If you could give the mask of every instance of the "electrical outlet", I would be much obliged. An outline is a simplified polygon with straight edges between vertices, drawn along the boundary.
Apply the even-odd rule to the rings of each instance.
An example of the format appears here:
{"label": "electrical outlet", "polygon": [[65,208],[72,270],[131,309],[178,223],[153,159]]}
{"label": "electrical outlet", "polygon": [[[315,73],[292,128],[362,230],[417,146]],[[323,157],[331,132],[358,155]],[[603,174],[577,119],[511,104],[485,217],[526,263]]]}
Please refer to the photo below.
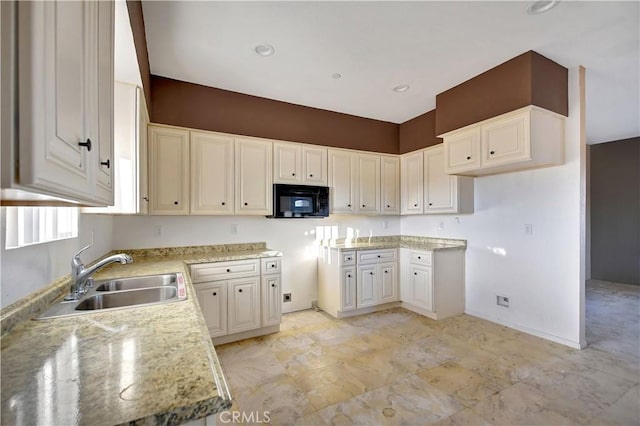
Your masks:
{"label": "electrical outlet", "polygon": [[238,234],[238,224],[231,224],[231,234],[236,235],[234,234]]}
{"label": "electrical outlet", "polygon": [[439,222],[438,229],[440,230],[444,230],[445,226],[445,224],[442,220],[442,222]]}
{"label": "electrical outlet", "polygon": [[156,237],[160,237],[162,234],[162,226],[160,225],[156,225],[154,228],[154,234]]}
{"label": "electrical outlet", "polygon": [[497,296],[497,305],[500,306],[508,308],[510,302],[509,297],[503,296]]}
{"label": "electrical outlet", "polygon": [[532,235],[533,233],[533,231],[532,224],[525,224],[525,234],[528,235]]}
{"label": "electrical outlet", "polygon": [[291,293],[284,293],[283,296],[283,302],[287,303],[292,301],[292,297]]}

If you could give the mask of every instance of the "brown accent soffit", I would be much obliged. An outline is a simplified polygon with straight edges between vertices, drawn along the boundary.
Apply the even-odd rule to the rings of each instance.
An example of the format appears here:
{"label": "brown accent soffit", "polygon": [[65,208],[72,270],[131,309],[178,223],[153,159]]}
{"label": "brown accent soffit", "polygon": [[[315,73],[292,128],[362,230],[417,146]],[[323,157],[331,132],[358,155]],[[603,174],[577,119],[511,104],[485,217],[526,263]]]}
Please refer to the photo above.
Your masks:
{"label": "brown accent soffit", "polygon": [[145,98],[149,107],[151,102],[151,84],[150,80],[151,76],[146,37],[142,5],[141,0],[127,0],[126,2],[136,51],[137,59],[140,71]]}
{"label": "brown accent soffit", "polygon": [[399,125],[399,154],[402,154],[442,143],[442,139],[436,137],[435,127],[436,115],[436,110],[434,109]]}
{"label": "brown accent soffit", "polygon": [[529,105],[536,105],[564,115],[568,115],[568,70],[560,65],[533,51],[528,51],[499,65],[436,96],[436,134],[439,135]]}
{"label": "brown accent soffit", "polygon": [[334,147],[397,154],[398,150],[399,126],[393,123],[376,120],[268,99],[152,75],[151,80],[151,121],[155,123],[236,134]]}

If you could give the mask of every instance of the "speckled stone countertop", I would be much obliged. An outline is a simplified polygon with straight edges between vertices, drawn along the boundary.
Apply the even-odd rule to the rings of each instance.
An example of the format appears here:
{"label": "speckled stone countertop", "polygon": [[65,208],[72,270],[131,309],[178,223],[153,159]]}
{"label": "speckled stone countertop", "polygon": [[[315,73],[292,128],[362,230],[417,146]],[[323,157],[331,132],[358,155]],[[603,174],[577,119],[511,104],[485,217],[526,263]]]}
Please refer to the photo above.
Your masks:
{"label": "speckled stone countertop", "polygon": [[360,238],[355,241],[347,242],[343,239],[338,240],[334,243],[328,245],[327,247],[334,248],[341,251],[356,250],[373,250],[382,249],[405,248],[428,251],[451,250],[466,250],[466,240],[446,239],[441,239],[428,237],[406,236],[393,236],[364,238]]}
{"label": "speckled stone countertop", "polygon": [[[43,320],[29,320],[20,322],[1,339],[1,373],[2,387],[1,424],[93,425],[120,424],[179,424],[189,420],[204,417],[230,407],[231,399],[222,370],[204,322],[188,272],[187,264],[277,256],[282,254],[267,249],[263,243],[223,248],[216,246],[194,250],[182,249],[122,250],[133,255],[134,263],[127,265],[114,264],[96,274],[95,279],[176,272],[182,272],[185,277],[188,298],[184,301]],[[23,308],[35,312],[37,296],[25,301]],[[51,286],[64,288],[59,281]],[[42,293],[49,297],[51,292],[46,289]],[[9,307],[13,317],[16,307]]]}

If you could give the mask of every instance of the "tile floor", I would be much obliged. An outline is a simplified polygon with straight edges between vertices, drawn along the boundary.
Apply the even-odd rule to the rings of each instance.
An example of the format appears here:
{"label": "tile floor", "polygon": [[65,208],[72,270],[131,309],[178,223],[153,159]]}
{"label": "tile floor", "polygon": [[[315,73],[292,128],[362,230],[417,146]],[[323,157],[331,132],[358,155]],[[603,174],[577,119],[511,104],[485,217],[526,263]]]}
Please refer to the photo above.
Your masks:
{"label": "tile floor", "polygon": [[217,350],[235,399],[233,409],[264,423],[263,411],[267,411],[272,425],[481,425],[488,424],[511,425],[640,425],[640,321],[639,287],[591,280],[587,290],[587,349],[579,351],[467,315],[434,321],[399,308],[343,320],[335,320],[320,312],[306,311],[284,315],[281,333],[220,346]]}

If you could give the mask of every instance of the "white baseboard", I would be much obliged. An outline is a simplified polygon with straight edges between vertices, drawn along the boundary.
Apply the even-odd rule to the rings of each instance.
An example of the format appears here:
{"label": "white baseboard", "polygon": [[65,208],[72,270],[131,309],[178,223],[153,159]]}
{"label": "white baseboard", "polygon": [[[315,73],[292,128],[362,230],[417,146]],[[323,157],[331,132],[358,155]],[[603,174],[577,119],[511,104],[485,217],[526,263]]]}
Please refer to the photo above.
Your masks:
{"label": "white baseboard", "polygon": [[539,337],[576,349],[583,349],[587,346],[585,342],[577,342],[567,339],[535,329],[531,328],[516,323],[508,322],[510,321],[499,320],[488,315],[481,314],[481,313],[468,310],[464,312],[469,315],[473,316],[493,322],[502,325]]}

